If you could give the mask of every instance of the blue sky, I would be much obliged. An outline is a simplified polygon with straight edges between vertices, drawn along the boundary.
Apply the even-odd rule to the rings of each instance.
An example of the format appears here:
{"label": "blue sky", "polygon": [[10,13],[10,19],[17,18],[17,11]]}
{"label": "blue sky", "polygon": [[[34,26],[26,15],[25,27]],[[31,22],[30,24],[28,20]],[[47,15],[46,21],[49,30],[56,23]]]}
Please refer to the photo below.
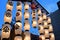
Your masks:
{"label": "blue sky", "polygon": [[57,4],[57,2],[60,0],[36,0],[46,9],[49,13],[53,12],[58,9]]}
{"label": "blue sky", "polygon": [[[53,12],[58,9],[57,4],[56,3],[60,0],[37,0],[49,13]],[[2,24],[4,24],[4,19],[3,21],[5,10],[6,12],[6,6],[7,0],[0,0],[0,28],[2,28]],[[37,35],[40,34],[38,32],[38,28],[35,29],[31,27],[31,28],[30,32]],[[12,7],[14,7],[12,13],[13,18],[14,17],[16,13],[16,2],[14,2],[14,6]],[[23,12],[24,12],[24,11],[23,10]],[[30,20],[31,20],[31,19],[30,18]],[[23,19],[23,21],[24,21],[24,20]],[[30,23],[31,25],[31,22]]]}

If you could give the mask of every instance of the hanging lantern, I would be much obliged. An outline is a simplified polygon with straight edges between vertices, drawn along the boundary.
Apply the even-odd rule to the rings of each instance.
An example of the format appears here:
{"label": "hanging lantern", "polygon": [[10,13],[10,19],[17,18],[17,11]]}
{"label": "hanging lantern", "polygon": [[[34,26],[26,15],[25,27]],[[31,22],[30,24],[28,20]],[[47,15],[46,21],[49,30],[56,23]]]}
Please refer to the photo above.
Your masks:
{"label": "hanging lantern", "polygon": [[1,34],[2,40],[4,38],[8,39],[10,37],[10,33],[11,29],[9,28],[12,27],[8,24],[4,24],[2,28],[2,36]]}
{"label": "hanging lantern", "polygon": [[44,34],[46,38],[49,38],[49,31],[50,30],[46,29],[44,31],[45,34]]}
{"label": "hanging lantern", "polygon": [[25,3],[24,8],[26,10],[30,9],[29,8],[29,4],[27,3]]}
{"label": "hanging lantern", "polygon": [[36,17],[36,13],[33,9],[32,14],[32,18],[35,19]]}
{"label": "hanging lantern", "polygon": [[39,17],[40,16],[41,16],[42,13],[40,8],[38,8],[37,12]]}
{"label": "hanging lantern", "polygon": [[30,25],[28,21],[26,21],[24,25],[24,28],[26,32],[28,30],[29,32],[30,28]]}
{"label": "hanging lantern", "polygon": [[50,33],[50,40],[55,40],[55,37],[53,33]]}
{"label": "hanging lantern", "polygon": [[48,24],[51,24],[51,18],[49,17],[47,17],[47,20]]}
{"label": "hanging lantern", "polygon": [[40,34],[44,34],[44,29],[42,25],[39,25],[38,29],[39,27],[39,32]]}
{"label": "hanging lantern", "polygon": [[47,21],[43,21],[43,26],[44,28],[48,28],[48,24]]}
{"label": "hanging lantern", "polygon": [[17,11],[16,16],[16,21],[21,21],[22,19],[22,12],[21,11]]}
{"label": "hanging lantern", "polygon": [[7,11],[4,16],[4,22],[6,22],[11,23],[12,19],[12,15],[10,11]]}
{"label": "hanging lantern", "polygon": [[43,20],[46,20],[47,18],[46,14],[44,12],[43,14],[42,17],[43,15]]}
{"label": "hanging lantern", "polygon": [[30,16],[29,12],[25,12],[24,15],[24,19],[27,20],[28,20]]}
{"label": "hanging lantern", "polygon": [[15,35],[23,33],[22,32],[22,23],[18,22],[16,22],[15,27]]}
{"label": "hanging lantern", "polygon": [[22,10],[22,3],[21,2],[17,2],[17,6],[16,9],[20,11]]}
{"label": "hanging lantern", "polygon": [[33,28],[36,28],[37,25],[37,21],[35,20],[33,20],[32,23]]}
{"label": "hanging lantern", "polygon": [[9,1],[6,6],[6,8],[8,11],[12,11],[13,7],[13,5],[12,1]]}
{"label": "hanging lantern", "polygon": [[16,22],[15,27],[15,29],[22,29],[22,23],[20,22]]}
{"label": "hanging lantern", "polygon": [[24,35],[25,35],[24,40],[31,40],[31,37],[29,32],[25,32]]}
{"label": "hanging lantern", "polygon": [[41,25],[42,25],[43,20],[42,16],[39,16],[38,19],[38,24]]}
{"label": "hanging lantern", "polygon": [[49,29],[49,32],[53,32],[53,28],[52,25],[48,25],[49,27],[48,31]]}

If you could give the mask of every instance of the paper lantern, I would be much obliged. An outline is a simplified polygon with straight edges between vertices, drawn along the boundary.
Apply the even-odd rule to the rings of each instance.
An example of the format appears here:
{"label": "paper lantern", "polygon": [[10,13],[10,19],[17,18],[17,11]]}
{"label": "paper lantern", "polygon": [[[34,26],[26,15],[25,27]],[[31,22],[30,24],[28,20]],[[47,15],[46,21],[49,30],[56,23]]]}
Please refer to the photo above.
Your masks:
{"label": "paper lantern", "polygon": [[6,8],[8,11],[12,11],[13,7],[13,3],[10,1],[9,1],[6,6]]}
{"label": "paper lantern", "polygon": [[29,32],[30,28],[30,25],[28,21],[26,23],[25,21],[24,28],[25,32],[27,29]]}
{"label": "paper lantern", "polygon": [[53,33],[50,33],[50,40],[55,40],[55,37]]}
{"label": "paper lantern", "polygon": [[17,11],[16,16],[16,21],[21,21],[22,19],[22,12],[21,11]]}
{"label": "paper lantern", "polygon": [[37,25],[37,21],[35,20],[33,20],[32,23],[33,28],[36,28]]}
{"label": "paper lantern", "polygon": [[4,16],[4,22],[6,22],[11,23],[12,19],[12,15],[10,11],[7,11]]}
{"label": "paper lantern", "polygon": [[2,28],[2,36],[1,34],[2,39],[5,38],[9,38],[10,37],[10,33],[11,29],[9,28],[12,27],[8,24],[4,24]]}
{"label": "paper lantern", "polygon": [[24,19],[27,20],[28,20],[30,16],[29,12],[25,12],[24,15]]}
{"label": "paper lantern", "polygon": [[22,3],[21,2],[17,2],[17,6],[16,9],[20,11],[22,10]]}

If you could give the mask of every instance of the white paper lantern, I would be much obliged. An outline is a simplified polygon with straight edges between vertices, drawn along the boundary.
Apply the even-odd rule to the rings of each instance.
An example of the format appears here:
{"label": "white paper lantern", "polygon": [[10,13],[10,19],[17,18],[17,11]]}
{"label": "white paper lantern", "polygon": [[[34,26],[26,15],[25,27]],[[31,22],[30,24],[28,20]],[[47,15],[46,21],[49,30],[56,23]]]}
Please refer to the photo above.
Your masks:
{"label": "white paper lantern", "polygon": [[15,28],[20,29],[22,29],[22,23],[20,22],[16,22],[15,24]]}
{"label": "white paper lantern", "polygon": [[46,20],[47,18],[47,16],[44,12],[43,14],[43,20]]}
{"label": "white paper lantern", "polygon": [[51,18],[49,16],[47,22],[50,23],[51,23]]}
{"label": "white paper lantern", "polygon": [[35,20],[33,20],[32,23],[33,28],[36,28],[37,25],[37,21]]}
{"label": "white paper lantern", "polygon": [[4,22],[6,22],[11,23],[12,19],[12,15],[10,11],[7,11],[4,16]]}
{"label": "white paper lantern", "polygon": [[2,36],[1,34],[2,39],[5,38],[9,38],[10,37],[10,33],[11,29],[9,28],[12,27],[8,24],[4,24],[2,30]]}
{"label": "white paper lantern", "polygon": [[53,33],[50,33],[50,40],[55,40],[55,37]]}
{"label": "white paper lantern", "polygon": [[49,38],[49,31],[50,30],[46,29],[44,31],[45,34],[44,34],[46,38]]}
{"label": "white paper lantern", "polygon": [[16,31],[15,29],[15,35],[21,34],[20,35],[22,34],[22,30],[21,29],[17,29]]}
{"label": "white paper lantern", "polygon": [[41,15],[42,14],[41,9],[38,9],[37,13],[39,14],[37,15]]}
{"label": "white paper lantern", "polygon": [[24,14],[24,19],[29,19],[30,15],[29,12],[26,11]]}
{"label": "white paper lantern", "polygon": [[36,18],[36,12],[34,11],[32,11],[32,18]]}
{"label": "white paper lantern", "polygon": [[39,18],[38,16],[38,24],[42,23],[43,21],[43,19],[41,15]]}
{"label": "white paper lantern", "polygon": [[52,32],[53,30],[53,29],[52,25],[48,25],[49,27],[49,32]]}
{"label": "white paper lantern", "polygon": [[25,3],[24,8],[26,10],[30,9],[29,8],[29,4],[27,3]]}
{"label": "white paper lantern", "polygon": [[7,10],[11,10],[12,12],[13,7],[13,3],[11,1],[7,3],[6,8]]}
{"label": "white paper lantern", "polygon": [[31,37],[29,32],[25,32],[24,35],[25,35],[24,40],[31,40]]}
{"label": "white paper lantern", "polygon": [[22,20],[22,12],[21,11],[17,11],[16,16],[16,21],[18,21]]}
{"label": "white paper lantern", "polygon": [[39,28],[39,33],[42,34],[40,33],[44,34],[44,29],[42,25],[40,25]]}
{"label": "white paper lantern", "polygon": [[48,28],[48,24],[47,21],[43,21],[43,26],[44,28]]}
{"label": "white paper lantern", "polygon": [[22,3],[21,2],[17,2],[17,6],[16,9],[21,11],[22,9]]}
{"label": "white paper lantern", "polygon": [[26,23],[25,21],[24,28],[25,32],[26,30],[30,30],[30,25],[28,21]]}

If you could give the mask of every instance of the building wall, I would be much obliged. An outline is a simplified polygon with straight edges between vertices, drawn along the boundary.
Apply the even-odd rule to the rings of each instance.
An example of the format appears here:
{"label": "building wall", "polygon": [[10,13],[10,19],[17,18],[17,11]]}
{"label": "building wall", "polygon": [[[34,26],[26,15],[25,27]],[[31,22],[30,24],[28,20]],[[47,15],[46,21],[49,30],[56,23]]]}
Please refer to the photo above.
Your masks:
{"label": "building wall", "polygon": [[60,40],[60,10],[58,10],[49,15],[51,17],[52,23],[54,30],[55,38],[56,40]]}

